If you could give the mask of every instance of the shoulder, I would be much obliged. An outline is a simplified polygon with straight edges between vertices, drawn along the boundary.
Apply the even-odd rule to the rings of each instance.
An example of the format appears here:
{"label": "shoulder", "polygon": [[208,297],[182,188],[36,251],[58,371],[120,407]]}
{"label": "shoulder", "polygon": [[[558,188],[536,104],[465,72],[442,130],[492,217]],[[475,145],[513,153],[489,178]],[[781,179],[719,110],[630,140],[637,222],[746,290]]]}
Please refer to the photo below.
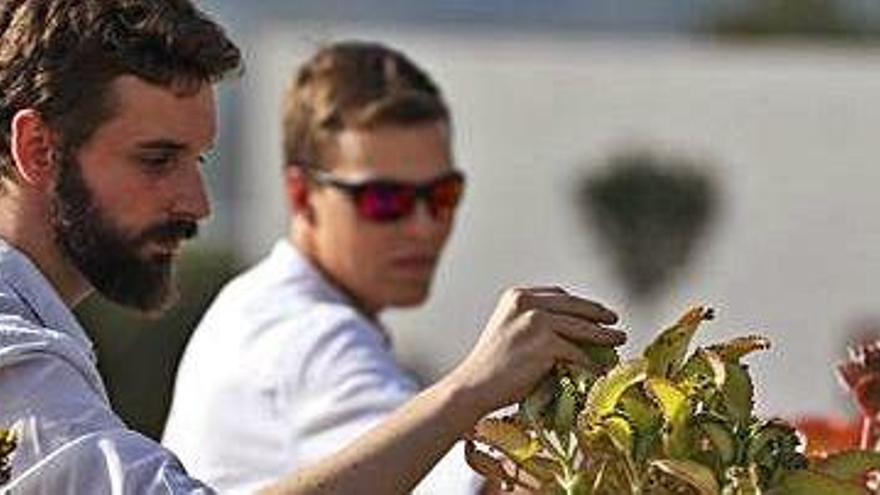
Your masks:
{"label": "shoulder", "polygon": [[251,380],[262,384],[295,382],[313,370],[323,373],[336,371],[338,362],[350,360],[353,355],[363,359],[394,361],[379,327],[343,302],[327,301],[301,293],[298,285],[280,285],[275,291],[263,286],[258,290],[245,278],[239,278],[224,289],[200,322],[185,351],[178,373],[178,381],[185,375],[203,376],[207,374],[238,380]]}
{"label": "shoulder", "polygon": [[399,383],[407,390],[418,388],[409,375],[402,370],[381,329],[350,307],[324,304],[315,306],[309,320],[315,322],[309,327],[300,327],[296,334],[290,334],[285,346],[286,350],[275,369],[291,369],[291,363],[296,372],[280,378],[289,385],[294,378],[293,386],[318,387],[332,387],[344,383],[368,383],[376,385],[383,383]]}
{"label": "shoulder", "polygon": [[285,338],[288,343],[307,348],[327,348],[358,346],[387,351],[388,347],[382,331],[377,325],[349,305],[338,302],[315,302],[296,311],[289,312],[279,324],[284,330]]}
{"label": "shoulder", "polygon": [[247,330],[249,337],[240,350],[245,354],[260,358],[268,373],[289,373],[295,370],[306,370],[315,369],[333,372],[352,358],[394,360],[380,328],[348,305],[336,302],[313,301],[307,304],[292,304],[265,314],[260,324]]}
{"label": "shoulder", "polygon": [[12,365],[23,360],[38,358],[50,358],[63,360],[81,371],[85,369],[90,372],[95,369],[91,351],[84,344],[64,332],[42,326],[19,315],[7,314],[0,314],[0,368]]}
{"label": "shoulder", "polygon": [[0,368],[3,372],[4,380],[0,383],[8,393],[7,385],[13,390],[17,387],[22,388],[28,398],[34,391],[43,392],[47,387],[54,388],[52,384],[61,382],[78,383],[90,388],[100,396],[104,396],[104,388],[91,351],[80,341],[63,332],[41,326],[19,316],[2,314],[0,318]]}
{"label": "shoulder", "polygon": [[326,300],[324,294],[315,287],[320,283],[311,272],[304,270],[285,256],[281,256],[277,247],[271,254],[230,280],[220,291],[210,306],[200,327],[209,322],[213,325],[223,326],[231,319],[243,319],[249,327],[263,327],[278,321],[301,316],[313,306]]}
{"label": "shoulder", "polygon": [[358,341],[365,345],[382,345],[382,335],[376,325],[356,311],[340,295],[333,293],[319,275],[284,257],[274,253],[229,282],[214,300],[196,329],[196,337],[211,341],[211,347],[216,348],[218,339],[228,343],[234,342],[238,353],[256,350],[261,359],[273,354],[291,355],[309,351],[313,347],[322,347],[330,340],[346,339]]}

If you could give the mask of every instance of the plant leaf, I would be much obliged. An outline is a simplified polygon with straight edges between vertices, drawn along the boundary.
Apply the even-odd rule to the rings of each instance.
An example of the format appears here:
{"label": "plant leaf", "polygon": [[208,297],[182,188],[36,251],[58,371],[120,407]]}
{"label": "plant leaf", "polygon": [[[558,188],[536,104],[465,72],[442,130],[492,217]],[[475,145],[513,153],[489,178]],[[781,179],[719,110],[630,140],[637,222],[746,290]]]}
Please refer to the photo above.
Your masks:
{"label": "plant leaf", "polygon": [[634,442],[632,452],[633,461],[640,463],[651,456],[659,454],[660,447],[659,442],[663,425],[663,415],[653,401],[645,393],[642,387],[631,387],[621,397],[618,408],[623,415],[628,418],[634,431]]}
{"label": "plant leaf", "polygon": [[866,495],[865,489],[854,483],[841,481],[827,475],[810,470],[800,470],[789,473],[778,486],[768,490],[767,495]]}
{"label": "plant leaf", "polygon": [[685,364],[675,376],[674,381],[689,395],[696,395],[702,400],[708,400],[719,390],[723,387],[727,377],[724,360],[715,352],[704,348],[699,348],[689,357]]}
{"label": "plant leaf", "polygon": [[607,370],[617,365],[620,361],[620,357],[616,349],[611,347],[592,344],[587,344],[581,347],[586,355],[588,362],[602,370]]}
{"label": "plant leaf", "polygon": [[854,450],[835,454],[828,457],[818,462],[813,466],[813,470],[841,480],[861,483],[864,479],[867,473],[875,471],[880,471],[880,453],[869,451],[858,451]]}
{"label": "plant leaf", "polygon": [[491,417],[480,420],[474,428],[473,437],[476,440],[499,450],[516,462],[522,462],[536,455],[541,449],[540,442],[528,434],[525,426],[510,418],[497,418]]}
{"label": "plant leaf", "polygon": [[699,495],[719,495],[720,491],[717,480],[710,469],[698,463],[692,461],[675,459],[663,459],[650,462],[649,470],[649,494],[651,485],[657,484],[661,486],[674,485],[673,493],[685,493],[682,485],[689,487]]}
{"label": "plant leaf", "polygon": [[550,407],[556,397],[558,389],[558,375],[554,372],[543,378],[532,392],[520,403],[519,410],[521,416],[536,428],[543,427],[546,422]]}
{"label": "plant leaf", "polygon": [[664,446],[667,456],[675,458],[685,458],[694,453],[693,431],[688,424],[693,414],[693,406],[687,395],[672,382],[664,378],[654,378],[648,379],[645,383],[645,388],[649,395],[658,405],[665,419]]}
{"label": "plant leaf", "polygon": [[561,366],[574,383],[579,395],[585,396],[588,391],[599,377],[608,370],[586,366],[581,366],[568,363]]}
{"label": "plant leaf", "polygon": [[771,347],[770,341],[765,337],[758,335],[750,335],[735,338],[726,342],[709,346],[708,349],[718,354],[725,362],[737,362],[743,357],[753,352],[766,350]]}
{"label": "plant leaf", "polygon": [[608,415],[613,412],[624,392],[631,386],[644,380],[647,376],[648,362],[642,358],[621,364],[610,370],[608,374],[598,379],[587,395],[584,407],[584,412],[587,416],[598,419]]}
{"label": "plant leaf", "polygon": [[522,462],[518,463],[518,466],[535,479],[543,484],[553,484],[558,476],[562,476],[562,470],[558,463],[552,459],[536,456],[528,459]]}
{"label": "plant leaf", "polygon": [[510,474],[505,468],[502,462],[488,454],[478,450],[472,441],[465,441],[465,458],[468,465],[478,473],[490,480],[500,483],[504,488],[516,486],[522,487],[528,490],[535,490],[535,488],[527,484],[516,476]]}
{"label": "plant leaf", "polygon": [[738,449],[736,437],[730,427],[724,422],[714,418],[706,417],[700,417],[697,423],[697,429],[701,439],[705,439],[714,454],[716,454],[719,462],[723,465],[730,465],[735,459]]}
{"label": "plant leaf", "polygon": [[556,402],[554,422],[555,430],[561,435],[567,436],[575,427],[577,415],[578,398],[576,386],[570,378],[566,376],[559,379],[559,390]]}
{"label": "plant leaf", "polygon": [[752,417],[754,389],[751,378],[745,365],[733,363],[726,363],[725,367],[726,379],[721,392],[722,399],[726,415],[736,423],[743,426],[747,425]]}
{"label": "plant leaf", "polygon": [[645,388],[649,395],[656,403],[659,407],[666,421],[671,422],[681,421],[683,416],[687,416],[691,411],[690,403],[687,394],[682,390],[677,387],[675,383],[667,379],[663,378],[652,377],[645,380]]}
{"label": "plant leaf", "polygon": [[604,418],[603,425],[609,437],[616,448],[623,453],[628,456],[632,455],[633,445],[633,429],[629,421],[620,415],[614,415]]}
{"label": "plant leaf", "polygon": [[758,472],[762,486],[772,486],[779,482],[790,471],[806,468],[808,463],[802,452],[801,440],[794,428],[783,420],[772,419],[763,422],[754,424],[749,435],[746,456],[748,461],[758,466]]}
{"label": "plant leaf", "polygon": [[756,466],[752,464],[748,468],[741,466],[733,466],[726,470],[725,475],[726,482],[722,491],[722,495],[761,495],[762,491],[759,485],[759,481]]}
{"label": "plant leaf", "polygon": [[691,341],[700,323],[704,320],[711,319],[713,315],[712,310],[706,307],[698,306],[690,310],[674,325],[665,330],[645,349],[643,356],[649,362],[648,373],[652,376],[671,377],[677,371],[684,359]]}

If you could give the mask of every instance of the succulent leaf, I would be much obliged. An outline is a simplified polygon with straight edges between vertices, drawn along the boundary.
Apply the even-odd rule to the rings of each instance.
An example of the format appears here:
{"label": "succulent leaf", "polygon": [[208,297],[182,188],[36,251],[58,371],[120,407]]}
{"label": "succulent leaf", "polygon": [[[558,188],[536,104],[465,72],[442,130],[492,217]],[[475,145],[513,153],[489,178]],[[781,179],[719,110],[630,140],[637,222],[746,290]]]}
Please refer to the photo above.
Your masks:
{"label": "succulent leaf", "polygon": [[674,375],[683,362],[692,339],[701,322],[714,317],[711,309],[700,306],[691,309],[674,325],[665,330],[645,349],[643,356],[649,363],[648,373],[652,376],[670,377]]}
{"label": "succulent leaf", "polygon": [[825,474],[809,470],[799,470],[790,473],[775,487],[767,491],[767,495],[866,495],[865,489],[858,484],[839,480]]}
{"label": "succulent leaf", "polygon": [[499,450],[516,462],[522,462],[536,455],[541,449],[540,443],[528,434],[525,426],[510,418],[489,418],[481,419],[475,427],[472,438]]}
{"label": "succulent leaf", "polygon": [[746,366],[741,364],[731,363],[725,363],[725,367],[726,379],[721,391],[722,401],[726,415],[739,425],[744,426],[748,424],[752,416],[752,412],[754,405],[754,387]]}
{"label": "succulent leaf", "polygon": [[674,381],[690,395],[696,395],[702,400],[710,400],[723,386],[727,377],[725,363],[717,353],[709,349],[699,348],[690,356],[683,367],[675,376]]}
{"label": "succulent leaf", "polygon": [[718,483],[712,471],[703,465],[689,460],[669,459],[651,461],[649,468],[649,474],[648,493],[654,493],[651,489],[657,490],[662,487],[672,489],[674,493],[688,493],[685,488],[690,488],[689,493],[696,495],[719,495],[720,491]]}
{"label": "succulent leaf", "polygon": [[755,465],[750,465],[748,468],[740,466],[733,466],[728,469],[725,474],[726,483],[722,491],[722,495],[761,495],[762,491],[759,485],[757,470]]}
{"label": "succulent leaf", "polygon": [[574,428],[576,420],[578,404],[579,400],[576,387],[573,381],[568,377],[562,377],[559,382],[559,389],[556,401],[554,424],[556,431],[562,434],[566,435]]}
{"label": "succulent leaf", "polygon": [[816,463],[812,468],[816,471],[841,480],[860,483],[864,481],[866,473],[880,471],[880,452],[864,451],[848,451],[832,455]]}
{"label": "succulent leaf", "polygon": [[714,352],[718,355],[726,362],[739,362],[741,358],[751,353],[769,349],[771,345],[769,340],[763,336],[755,335],[748,335],[734,338],[726,342],[709,346],[708,349]]}
{"label": "succulent leaf", "polygon": [[644,380],[647,376],[648,361],[642,359],[638,359],[617,366],[597,381],[587,395],[583,411],[590,416],[598,419],[612,413],[626,390],[633,385]]}

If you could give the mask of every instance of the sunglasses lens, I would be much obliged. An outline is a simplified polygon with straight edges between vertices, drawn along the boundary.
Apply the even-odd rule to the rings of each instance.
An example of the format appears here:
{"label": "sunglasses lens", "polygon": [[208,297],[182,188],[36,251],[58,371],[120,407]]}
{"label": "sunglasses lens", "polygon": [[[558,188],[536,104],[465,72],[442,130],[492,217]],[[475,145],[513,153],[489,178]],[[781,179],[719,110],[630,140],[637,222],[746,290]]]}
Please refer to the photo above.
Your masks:
{"label": "sunglasses lens", "polygon": [[436,218],[440,219],[444,219],[450,216],[460,201],[464,186],[462,178],[458,176],[453,176],[435,184],[430,193],[430,207],[432,215]]}
{"label": "sunglasses lens", "polygon": [[365,188],[359,199],[359,208],[362,215],[371,220],[383,222],[394,221],[409,215],[414,208],[415,198],[413,193],[404,188],[378,185],[372,185]]}

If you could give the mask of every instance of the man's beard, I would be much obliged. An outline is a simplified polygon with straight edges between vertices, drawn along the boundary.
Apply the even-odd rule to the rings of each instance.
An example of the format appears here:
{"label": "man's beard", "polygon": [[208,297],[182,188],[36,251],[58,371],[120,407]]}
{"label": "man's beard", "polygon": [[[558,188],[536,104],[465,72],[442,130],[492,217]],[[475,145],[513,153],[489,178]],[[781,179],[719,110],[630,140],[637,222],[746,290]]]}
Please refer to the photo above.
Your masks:
{"label": "man's beard", "polygon": [[173,258],[169,255],[159,255],[148,258],[139,254],[143,247],[152,242],[169,243],[195,237],[198,229],[197,223],[191,220],[171,220],[148,227],[139,232],[127,232],[114,223],[105,211],[96,205],[92,192],[82,177],[80,165],[71,153],[62,153],[61,168],[52,207],[52,222],[56,241],[63,253],[98,292],[113,302],[149,313],[158,313],[174,304],[179,294],[173,279]]}

